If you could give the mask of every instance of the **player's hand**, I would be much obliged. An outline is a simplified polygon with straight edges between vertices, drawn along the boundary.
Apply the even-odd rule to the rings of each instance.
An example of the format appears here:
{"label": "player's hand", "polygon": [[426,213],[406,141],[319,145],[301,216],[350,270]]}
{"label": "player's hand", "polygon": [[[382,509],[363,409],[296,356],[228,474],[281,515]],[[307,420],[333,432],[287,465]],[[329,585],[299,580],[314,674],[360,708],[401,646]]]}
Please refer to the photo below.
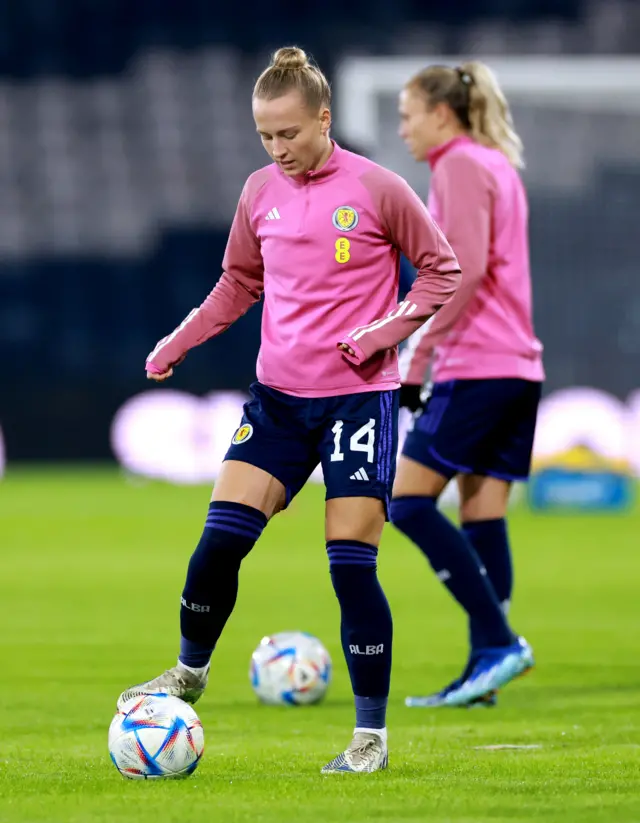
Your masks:
{"label": "player's hand", "polygon": [[154,371],[147,366],[147,379],[153,380],[157,382],[161,382],[169,378],[173,375],[173,368],[183,362],[186,356],[186,352],[176,361],[164,372],[160,373]]}
{"label": "player's hand", "polygon": [[355,352],[351,347],[344,343],[340,343],[339,342],[338,347],[339,350],[347,352],[350,356],[355,356]]}
{"label": "player's hand", "polygon": [[173,368],[169,368],[166,372],[160,373],[156,373],[149,371],[146,372],[147,379],[149,379],[157,382],[161,382],[169,378],[173,375]]}

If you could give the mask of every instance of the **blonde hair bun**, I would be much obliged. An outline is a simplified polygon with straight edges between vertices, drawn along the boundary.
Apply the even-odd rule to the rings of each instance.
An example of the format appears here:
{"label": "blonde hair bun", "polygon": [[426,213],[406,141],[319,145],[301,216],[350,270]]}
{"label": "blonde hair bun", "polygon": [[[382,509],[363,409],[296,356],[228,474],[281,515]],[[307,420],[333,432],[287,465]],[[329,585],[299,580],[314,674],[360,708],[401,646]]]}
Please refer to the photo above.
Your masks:
{"label": "blonde hair bun", "polygon": [[283,47],[278,49],[273,55],[271,65],[275,68],[287,70],[300,70],[310,65],[308,58],[304,50],[294,46],[295,47]]}
{"label": "blonde hair bun", "polygon": [[331,97],[331,90],[327,80],[318,67],[311,62],[307,54],[300,48],[293,46],[279,48],[274,54],[270,64],[261,74],[254,86],[253,98],[269,100],[284,96],[291,91],[299,91],[310,111],[317,112],[320,107],[330,107]]}

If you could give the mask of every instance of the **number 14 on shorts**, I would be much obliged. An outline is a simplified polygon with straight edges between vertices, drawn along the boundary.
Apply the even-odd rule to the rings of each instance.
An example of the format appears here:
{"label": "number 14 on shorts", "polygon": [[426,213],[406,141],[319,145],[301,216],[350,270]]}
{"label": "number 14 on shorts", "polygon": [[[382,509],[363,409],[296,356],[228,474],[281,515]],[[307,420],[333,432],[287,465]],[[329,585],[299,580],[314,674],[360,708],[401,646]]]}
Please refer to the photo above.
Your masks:
{"label": "number 14 on shorts", "polygon": [[[348,447],[351,452],[361,452],[366,454],[368,463],[374,463],[375,433],[375,418],[371,418],[367,423],[362,426],[349,438]],[[334,436],[334,450],[330,457],[331,462],[336,462],[343,461],[345,456],[343,450],[343,435],[344,421],[338,419],[332,428],[332,432]]]}

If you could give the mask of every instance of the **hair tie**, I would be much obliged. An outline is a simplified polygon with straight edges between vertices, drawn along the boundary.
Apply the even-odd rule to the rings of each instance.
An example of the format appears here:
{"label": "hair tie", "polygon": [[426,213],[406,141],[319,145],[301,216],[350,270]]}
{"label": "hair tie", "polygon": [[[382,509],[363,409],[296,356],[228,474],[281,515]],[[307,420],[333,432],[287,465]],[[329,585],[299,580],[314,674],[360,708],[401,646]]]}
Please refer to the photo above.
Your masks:
{"label": "hair tie", "polygon": [[457,73],[461,82],[467,86],[471,86],[473,83],[473,79],[470,74],[461,68],[457,67],[456,70]]}

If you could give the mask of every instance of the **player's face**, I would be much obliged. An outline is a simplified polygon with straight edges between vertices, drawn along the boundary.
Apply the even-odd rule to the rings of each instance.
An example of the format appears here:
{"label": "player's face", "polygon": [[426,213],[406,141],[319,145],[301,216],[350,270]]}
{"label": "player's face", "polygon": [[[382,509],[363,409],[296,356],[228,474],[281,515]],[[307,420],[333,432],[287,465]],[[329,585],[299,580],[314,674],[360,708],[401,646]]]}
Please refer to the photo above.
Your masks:
{"label": "player's face", "polygon": [[400,93],[399,104],[399,115],[400,119],[399,134],[415,160],[420,161],[426,160],[427,152],[442,142],[442,113],[439,107],[430,108],[423,94],[414,91],[410,89],[405,89]]}
{"label": "player's face", "polygon": [[273,161],[277,163],[283,172],[289,176],[295,176],[317,168],[326,160],[329,145],[327,137],[331,122],[330,109],[322,108],[316,112],[310,111],[300,93],[293,91],[281,97],[269,100],[258,98],[253,99],[253,114],[257,129],[265,149]]}

